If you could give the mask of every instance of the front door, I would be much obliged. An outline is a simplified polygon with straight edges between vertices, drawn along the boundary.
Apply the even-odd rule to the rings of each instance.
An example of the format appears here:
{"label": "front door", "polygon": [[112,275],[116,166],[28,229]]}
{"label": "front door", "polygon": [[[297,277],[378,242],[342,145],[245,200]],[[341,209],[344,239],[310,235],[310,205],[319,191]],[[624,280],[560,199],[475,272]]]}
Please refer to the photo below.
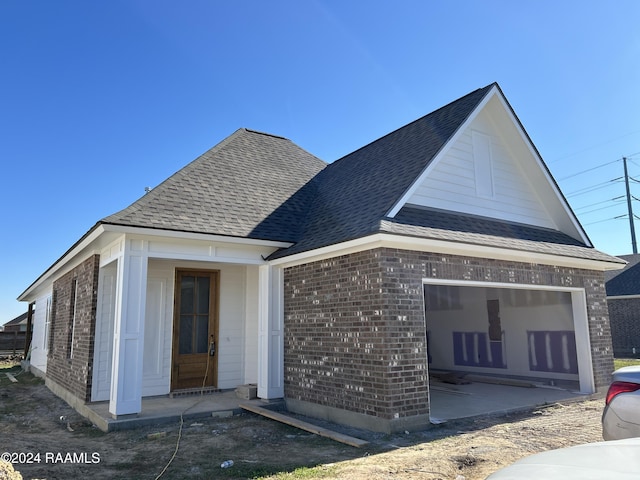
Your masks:
{"label": "front door", "polygon": [[176,291],[173,328],[173,364],[171,385],[173,390],[217,385],[217,363],[218,311],[219,271],[176,270]]}

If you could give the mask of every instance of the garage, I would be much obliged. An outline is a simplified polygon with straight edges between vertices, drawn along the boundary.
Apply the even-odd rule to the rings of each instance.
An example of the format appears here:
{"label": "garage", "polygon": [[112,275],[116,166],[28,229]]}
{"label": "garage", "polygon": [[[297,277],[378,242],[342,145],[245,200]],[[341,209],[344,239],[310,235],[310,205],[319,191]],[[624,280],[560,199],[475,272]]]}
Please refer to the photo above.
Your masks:
{"label": "garage", "polygon": [[594,392],[593,376],[584,289],[480,282],[438,281],[424,281],[425,312],[430,388],[430,417],[433,422],[546,403]]}

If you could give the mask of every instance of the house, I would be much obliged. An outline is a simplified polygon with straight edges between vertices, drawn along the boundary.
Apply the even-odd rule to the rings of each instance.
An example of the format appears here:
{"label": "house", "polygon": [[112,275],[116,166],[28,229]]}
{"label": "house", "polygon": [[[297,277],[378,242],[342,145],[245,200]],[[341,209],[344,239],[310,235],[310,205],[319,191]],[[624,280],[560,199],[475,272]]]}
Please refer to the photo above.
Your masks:
{"label": "house", "polygon": [[611,332],[614,356],[621,358],[640,358],[640,254],[621,255],[620,258],[628,262],[624,269],[605,272],[605,276],[607,296],[607,302],[610,316]]}
{"label": "house", "polygon": [[27,332],[27,312],[24,313],[5,323],[3,327],[2,331],[7,332]]}
{"label": "house", "polygon": [[608,387],[613,361],[603,272],[621,268],[625,261],[595,250],[498,85],[491,83],[383,137],[328,165],[285,138],[244,129],[237,131],[126,208],[99,221],[18,298],[35,305],[32,365],[45,377],[49,388],[73,405],[108,400],[110,414],[116,418],[141,412],[142,398],[205,385],[225,390],[255,382],[260,399],[286,399],[288,410],[386,433],[428,426],[430,371],[460,371],[512,377],[572,382],[585,394]]}
{"label": "house", "polygon": [[23,354],[27,357],[29,340],[31,331],[28,327],[29,312],[20,315],[0,326],[0,355],[5,354],[14,355],[19,354]]}

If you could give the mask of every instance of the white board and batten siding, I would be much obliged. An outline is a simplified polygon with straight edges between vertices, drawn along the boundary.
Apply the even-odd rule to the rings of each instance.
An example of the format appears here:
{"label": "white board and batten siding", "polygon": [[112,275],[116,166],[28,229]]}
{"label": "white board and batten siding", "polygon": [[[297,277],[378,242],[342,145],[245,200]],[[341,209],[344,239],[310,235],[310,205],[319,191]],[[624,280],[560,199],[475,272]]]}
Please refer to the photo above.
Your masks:
{"label": "white board and batten siding", "polygon": [[114,327],[115,321],[116,287],[117,263],[113,262],[100,268],[98,284],[98,300],[96,312],[96,321],[94,347],[94,369],[92,387],[92,401],[108,400],[110,395],[112,370]]}
{"label": "white board and batten siding", "polygon": [[48,348],[48,337],[50,334],[50,324],[47,323],[47,315],[50,311],[52,292],[49,290],[39,295],[36,300],[35,305],[35,309],[33,313],[33,326],[31,348],[30,364],[40,372],[46,373]]}
{"label": "white board and batten siding", "polygon": [[[535,188],[516,160],[507,143],[492,122],[487,112],[482,111],[478,115],[458,138],[456,142],[448,148],[432,167],[428,175],[408,200],[408,204],[451,211],[548,228],[556,228],[554,221],[536,192]],[[520,161],[534,161],[530,157]]]}
{"label": "white board and batten siding", "polygon": [[[170,394],[173,323],[173,300],[176,268],[187,268],[220,271],[219,333],[217,349],[218,361],[218,388],[230,389],[246,383],[255,383],[257,379],[257,310],[258,268],[253,266],[191,262],[150,259],[148,268],[147,295],[145,315],[142,390],[142,397]],[[101,269],[101,290],[96,328],[95,367],[92,401],[109,400],[111,380],[115,294],[115,262]]]}
{"label": "white board and batten siding", "polygon": [[142,396],[164,395],[169,392],[171,361],[171,347],[172,329],[171,320],[173,312],[171,294],[173,290],[173,277],[171,271],[150,269],[147,281],[147,290],[145,314],[142,389]]}

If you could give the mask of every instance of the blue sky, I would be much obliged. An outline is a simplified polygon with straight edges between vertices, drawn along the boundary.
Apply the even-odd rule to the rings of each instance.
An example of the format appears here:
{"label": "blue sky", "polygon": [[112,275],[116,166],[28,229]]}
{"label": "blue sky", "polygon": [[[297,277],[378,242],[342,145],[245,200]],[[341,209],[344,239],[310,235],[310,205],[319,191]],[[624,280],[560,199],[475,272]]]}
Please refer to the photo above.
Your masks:
{"label": "blue sky", "polygon": [[[640,1],[429,1],[323,0],[221,1],[111,0],[107,2],[28,0],[0,1],[0,224],[0,324],[27,310],[14,299],[100,219],[125,206],[241,126],[284,136],[329,162],[480,87],[497,80],[597,248],[612,254],[631,253],[628,220],[611,218],[626,214],[626,204],[610,200],[624,194],[624,184],[613,180],[623,175],[621,157],[629,156],[629,173],[640,180]],[[632,192],[640,199],[640,186],[632,182]]]}

